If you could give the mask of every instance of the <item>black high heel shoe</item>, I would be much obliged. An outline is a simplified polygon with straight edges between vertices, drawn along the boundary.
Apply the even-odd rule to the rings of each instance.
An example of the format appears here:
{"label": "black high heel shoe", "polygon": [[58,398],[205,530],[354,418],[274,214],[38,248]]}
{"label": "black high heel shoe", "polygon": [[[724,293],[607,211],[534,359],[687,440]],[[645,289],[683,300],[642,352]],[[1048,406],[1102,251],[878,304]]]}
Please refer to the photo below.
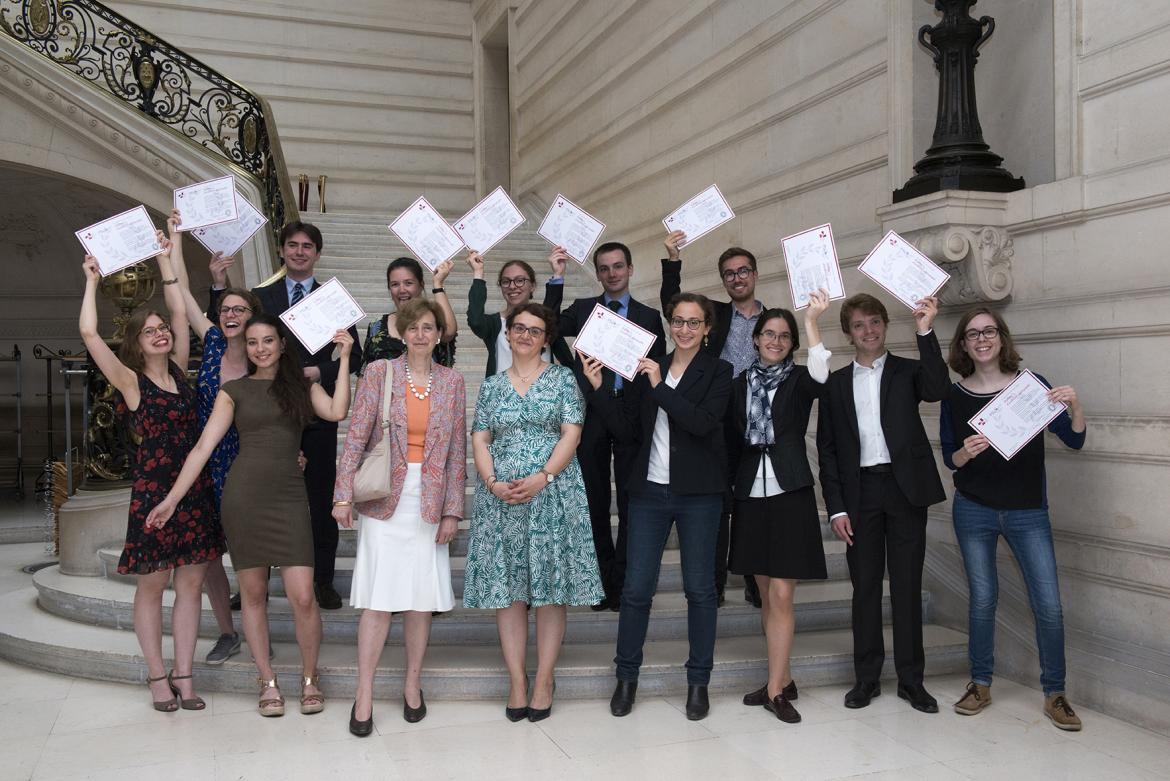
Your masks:
{"label": "black high heel shoe", "polygon": [[372,708],[370,717],[363,721],[356,720],[356,701],[351,708],[351,713],[349,723],[349,731],[354,735],[358,737],[368,737],[373,731],[373,723]]}
{"label": "black high heel shoe", "polygon": [[426,716],[427,710],[425,701],[421,688],[419,693],[420,701],[420,706],[417,708],[412,708],[407,702],[404,693],[403,702],[403,717],[406,722],[411,723],[416,723],[422,720]]}
{"label": "black high heel shoe", "polygon": [[554,680],[550,697],[550,702],[548,708],[538,709],[529,706],[528,711],[528,720],[531,722],[537,722],[546,719],[551,715],[552,705],[552,698],[555,697],[556,683]]}
{"label": "black high heel shoe", "polygon": [[[505,712],[506,718],[510,721],[515,723],[523,720],[529,717],[530,708],[527,705],[519,707],[515,707],[505,706]],[[526,685],[525,689],[527,702],[527,694],[530,687],[526,676]]]}

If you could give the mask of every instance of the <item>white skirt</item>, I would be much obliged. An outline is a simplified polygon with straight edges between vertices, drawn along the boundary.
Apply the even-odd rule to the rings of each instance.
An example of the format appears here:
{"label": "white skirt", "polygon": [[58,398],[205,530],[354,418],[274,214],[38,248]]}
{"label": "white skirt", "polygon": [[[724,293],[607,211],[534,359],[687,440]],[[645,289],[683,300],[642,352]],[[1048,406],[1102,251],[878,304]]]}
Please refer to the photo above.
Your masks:
{"label": "white skirt", "polygon": [[356,608],[393,612],[404,611],[450,611],[454,605],[454,596],[451,582],[448,545],[435,543],[438,526],[425,522],[420,514],[421,464],[410,463],[400,499],[391,518],[383,520],[358,514],[359,537],[350,593],[350,606]]}

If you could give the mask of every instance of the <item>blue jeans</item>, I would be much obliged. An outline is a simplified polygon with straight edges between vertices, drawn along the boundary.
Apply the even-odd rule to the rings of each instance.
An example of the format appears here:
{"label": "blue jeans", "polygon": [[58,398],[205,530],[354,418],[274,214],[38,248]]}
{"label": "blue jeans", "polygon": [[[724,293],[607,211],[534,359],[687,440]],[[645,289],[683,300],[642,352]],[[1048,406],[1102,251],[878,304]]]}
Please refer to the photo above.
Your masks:
{"label": "blue jeans", "polygon": [[684,589],[688,608],[689,657],[686,663],[688,683],[692,685],[708,685],[713,665],[717,615],[717,601],[714,572],[716,543],[723,503],[723,494],[676,495],[665,485],[648,482],[646,490],[630,496],[626,572],[621,602],[616,653],[617,679],[624,681],[637,681],[641,665],[652,600],[656,591],[662,557],[672,524],[677,524]]}
{"label": "blue jeans", "polygon": [[1041,674],[1041,684],[1045,695],[1065,692],[1065,663],[1063,617],[1049,515],[1046,509],[994,510],[955,492],[953,507],[954,528],[965,566],[969,587],[969,657],[972,681],[982,685],[991,685],[994,662],[994,636],[998,589],[996,550],[999,536],[1003,535],[1014,554],[1025,582],[1034,619]]}

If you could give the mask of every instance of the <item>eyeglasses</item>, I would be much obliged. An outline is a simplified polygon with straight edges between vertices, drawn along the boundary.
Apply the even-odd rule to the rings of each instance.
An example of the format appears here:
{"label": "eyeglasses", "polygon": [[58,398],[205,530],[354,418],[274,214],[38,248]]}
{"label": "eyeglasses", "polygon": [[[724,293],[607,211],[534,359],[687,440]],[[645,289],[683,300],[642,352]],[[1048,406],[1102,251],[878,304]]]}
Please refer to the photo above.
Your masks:
{"label": "eyeglasses", "polygon": [[150,338],[152,338],[160,334],[168,334],[172,332],[170,326],[164,323],[156,327],[148,327],[143,329],[140,333]]}
{"label": "eyeglasses", "polygon": [[518,337],[527,334],[537,340],[543,339],[546,334],[546,329],[535,326],[527,327],[519,323],[514,323],[509,329],[512,335]]}
{"label": "eyeglasses", "polygon": [[230,314],[238,316],[244,315],[246,313],[252,312],[251,307],[240,305],[235,306],[223,306],[219,308],[219,313],[222,315]]}
{"label": "eyeglasses", "polygon": [[769,330],[765,330],[760,333],[760,341],[772,341],[791,342],[793,339],[791,332],[776,332]]}
{"label": "eyeglasses", "polygon": [[745,266],[738,269],[728,269],[723,271],[721,275],[723,280],[726,282],[731,282],[737,279],[746,279],[755,271],[749,266]]}
{"label": "eyeglasses", "polygon": [[696,331],[707,322],[705,319],[692,318],[688,319],[678,318],[671,318],[670,325],[673,329],[680,330],[685,326],[689,330]]}
{"label": "eyeglasses", "polygon": [[971,329],[964,332],[964,340],[970,342],[977,342],[981,336],[984,340],[991,341],[995,339],[999,336],[1000,330],[997,326],[988,326],[981,330]]}
{"label": "eyeglasses", "polygon": [[522,277],[508,278],[501,278],[499,282],[500,287],[505,288],[522,288],[533,281],[526,276],[520,276]]}

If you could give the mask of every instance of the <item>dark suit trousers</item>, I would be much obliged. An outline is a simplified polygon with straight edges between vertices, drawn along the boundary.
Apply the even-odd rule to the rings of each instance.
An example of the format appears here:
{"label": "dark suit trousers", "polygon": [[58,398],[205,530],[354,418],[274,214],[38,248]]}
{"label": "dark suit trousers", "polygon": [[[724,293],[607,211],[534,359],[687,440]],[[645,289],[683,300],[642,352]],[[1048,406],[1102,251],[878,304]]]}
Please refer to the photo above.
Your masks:
{"label": "dark suit trousers", "polygon": [[315,553],[315,566],[314,579],[317,584],[332,584],[334,577],[335,561],[339,538],[338,526],[332,515],[332,500],[335,477],[338,429],[336,424],[323,424],[319,422],[305,429],[302,436],[301,448],[306,458],[304,475],[310,511]]}
{"label": "dark suit trousers", "polygon": [[[596,553],[603,586],[608,599],[620,599],[625,577],[626,561],[626,538],[629,500],[627,488],[629,477],[638,451],[635,445],[618,442],[611,437],[597,413],[591,409],[586,416],[577,453],[588,501]],[[614,484],[616,488],[619,523],[615,542],[611,522],[611,461],[613,465]]]}
{"label": "dark suit trousers", "polygon": [[922,628],[921,591],[925,549],[927,508],[912,505],[899,488],[892,473],[876,474],[862,472],[861,478],[860,512],[857,518],[850,516],[855,542],[846,552],[853,587],[852,612],[855,674],[858,682],[877,682],[880,678],[885,656],[882,613],[883,576],[888,564],[895,661],[898,680],[903,684],[922,683],[924,668]]}

